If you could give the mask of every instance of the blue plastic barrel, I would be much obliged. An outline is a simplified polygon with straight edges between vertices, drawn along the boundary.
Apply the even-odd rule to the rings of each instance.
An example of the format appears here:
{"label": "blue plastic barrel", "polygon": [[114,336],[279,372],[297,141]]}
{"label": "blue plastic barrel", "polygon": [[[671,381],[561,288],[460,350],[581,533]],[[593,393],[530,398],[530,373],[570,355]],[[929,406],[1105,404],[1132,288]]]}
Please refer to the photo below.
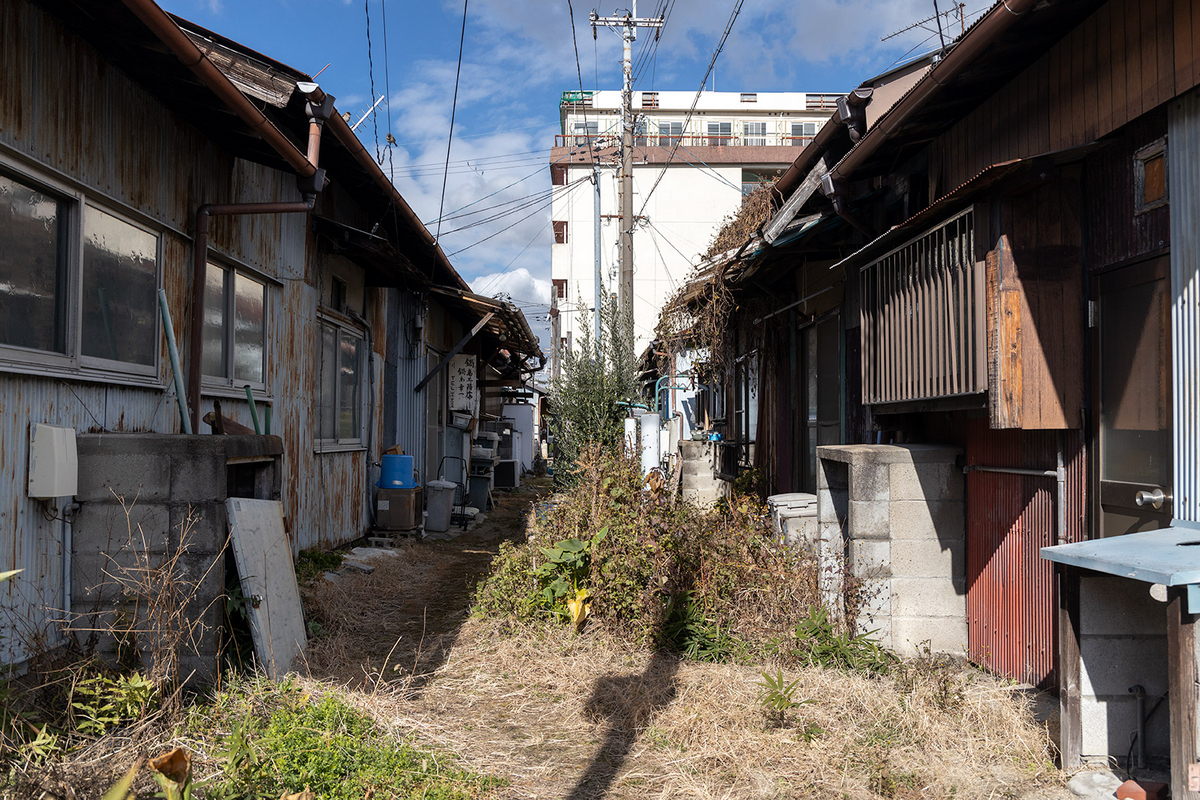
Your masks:
{"label": "blue plastic barrel", "polygon": [[414,464],[412,455],[384,455],[382,458],[381,475],[378,487],[389,489],[408,489],[415,488],[414,475],[413,476]]}

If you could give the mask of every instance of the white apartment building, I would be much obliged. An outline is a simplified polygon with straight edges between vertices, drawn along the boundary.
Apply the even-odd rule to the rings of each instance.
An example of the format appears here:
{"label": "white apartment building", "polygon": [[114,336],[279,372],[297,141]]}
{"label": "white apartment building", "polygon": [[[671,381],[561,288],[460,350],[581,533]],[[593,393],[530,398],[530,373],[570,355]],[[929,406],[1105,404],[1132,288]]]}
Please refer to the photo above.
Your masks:
{"label": "white apartment building", "polygon": [[[736,211],[746,193],[786,170],[835,108],[838,94],[725,92],[703,92],[690,119],[693,92],[634,92],[635,127],[633,181],[634,212],[638,215],[634,236],[634,322],[636,351],[640,354],[651,340],[663,304],[688,276],[727,217]],[[599,165],[601,290],[615,297],[619,284],[618,161],[621,91],[564,92],[560,106],[561,130],[550,158],[554,198],[552,204],[555,238],[552,254],[552,278],[559,309],[557,350],[573,347],[581,331],[594,329],[595,254],[593,160]],[[669,164],[668,159],[676,140],[680,144]]]}

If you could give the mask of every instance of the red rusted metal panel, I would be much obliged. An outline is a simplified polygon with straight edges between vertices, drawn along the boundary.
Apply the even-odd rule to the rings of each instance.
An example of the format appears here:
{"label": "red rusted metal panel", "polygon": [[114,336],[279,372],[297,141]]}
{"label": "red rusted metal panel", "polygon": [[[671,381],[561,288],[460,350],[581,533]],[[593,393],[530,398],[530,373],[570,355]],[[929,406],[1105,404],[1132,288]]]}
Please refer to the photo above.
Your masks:
{"label": "red rusted metal panel", "polygon": [[[1007,677],[1039,686],[1052,686],[1056,680],[1056,590],[1051,565],[1040,557],[1040,548],[1060,541],[1078,541],[1085,537],[1086,491],[1086,454],[1079,431],[1069,430],[1062,433],[1066,474],[1066,524],[1061,536],[1057,530],[1057,482],[1055,477],[987,472],[969,472],[967,484],[967,554],[968,648],[970,660]],[[972,420],[968,433],[967,464],[979,466],[1048,470],[1056,469],[1059,434],[1052,431],[1005,431],[989,429],[986,419]]]}

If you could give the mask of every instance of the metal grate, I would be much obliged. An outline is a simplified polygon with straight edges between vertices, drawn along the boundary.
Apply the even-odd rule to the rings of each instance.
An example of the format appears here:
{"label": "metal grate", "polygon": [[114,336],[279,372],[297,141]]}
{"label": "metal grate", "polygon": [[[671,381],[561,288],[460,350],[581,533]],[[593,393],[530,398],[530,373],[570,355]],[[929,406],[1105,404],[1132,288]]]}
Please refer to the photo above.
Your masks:
{"label": "metal grate", "polygon": [[970,208],[875,261],[860,272],[863,402],[867,404],[886,404],[975,394],[987,391],[985,265],[974,258],[973,212]]}

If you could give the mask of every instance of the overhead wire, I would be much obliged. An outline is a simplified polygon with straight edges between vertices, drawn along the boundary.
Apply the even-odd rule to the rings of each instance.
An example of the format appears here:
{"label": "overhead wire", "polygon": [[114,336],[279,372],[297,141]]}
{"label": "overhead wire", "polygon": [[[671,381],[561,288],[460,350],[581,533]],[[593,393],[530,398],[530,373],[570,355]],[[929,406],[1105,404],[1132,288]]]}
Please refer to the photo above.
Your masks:
{"label": "overhead wire", "polygon": [[568,193],[570,189],[589,179],[585,177],[561,187],[557,187],[549,192],[541,193],[537,196],[512,207],[496,213],[489,217],[471,222],[460,227],[445,232],[447,235],[467,230],[494,222],[538,204],[542,204],[547,200],[554,200],[555,191],[566,190],[559,193],[564,194]]}
{"label": "overhead wire", "polygon": [[[697,105],[706,84],[715,66],[716,61],[722,50],[731,32],[745,0],[736,0],[728,22],[714,52],[701,84],[694,97],[683,124],[684,130],[694,114]],[[650,198],[663,178],[681,143],[681,140],[676,140],[661,171],[643,201],[643,205],[637,216],[642,216]]]}
{"label": "overhead wire", "polygon": [[[446,154],[446,172],[443,176],[439,213],[439,221],[444,209],[445,192],[448,176],[449,162],[453,137],[453,133],[462,60],[469,0],[464,0],[464,7],[457,66],[455,84],[452,103],[452,108]],[[440,240],[441,230],[440,220],[437,233],[434,241]]]}
{"label": "overhead wire", "polygon": [[[549,207],[553,201],[553,197],[551,199],[541,204],[527,215],[503,228],[473,243],[448,254],[448,257],[453,256],[475,247],[513,228],[543,210]],[[572,190],[577,189],[580,183],[576,183],[570,186]]]}

